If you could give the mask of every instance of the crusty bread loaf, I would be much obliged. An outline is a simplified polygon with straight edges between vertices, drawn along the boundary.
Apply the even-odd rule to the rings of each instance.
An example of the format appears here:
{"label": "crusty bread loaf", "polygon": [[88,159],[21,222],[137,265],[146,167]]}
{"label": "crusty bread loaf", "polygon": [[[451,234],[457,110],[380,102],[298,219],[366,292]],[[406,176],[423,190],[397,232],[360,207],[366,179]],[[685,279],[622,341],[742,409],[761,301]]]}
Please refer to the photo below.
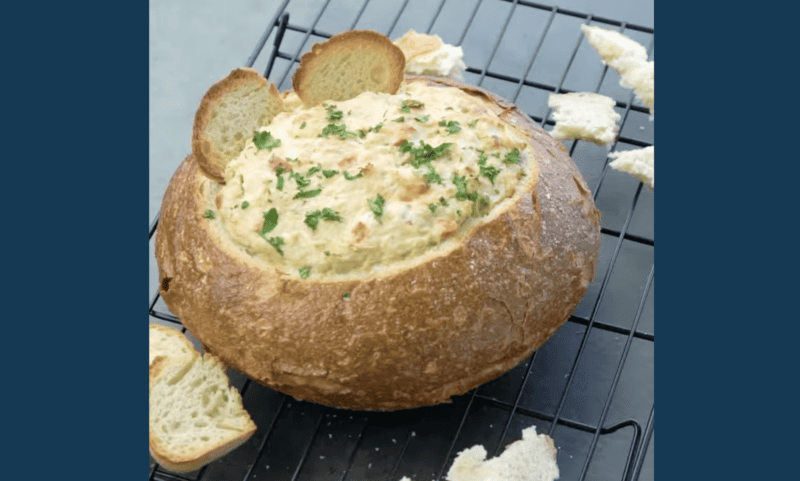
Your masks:
{"label": "crusty bread loaf", "polygon": [[463,78],[463,71],[466,67],[463,58],[463,47],[446,44],[437,34],[422,34],[412,29],[393,42],[403,51],[406,60],[405,71],[406,75],[426,75],[445,76],[460,80]]}
{"label": "crusty bread loaf", "polygon": [[301,57],[301,61],[292,78],[293,89],[306,106],[314,106],[328,100],[337,101],[350,99],[366,91],[381,93],[395,93],[403,80],[405,65],[405,58],[402,51],[385,36],[370,30],[352,30],[335,35],[326,41],[313,45],[312,49]]}
{"label": "crusty bread loaf", "polygon": [[211,354],[193,357],[186,364],[170,363],[166,357],[157,356],[150,367],[149,410],[149,434],[150,454],[163,468],[173,472],[187,472],[196,470],[216,459],[220,458],[242,444],[255,433],[256,427],[242,405],[241,395],[229,382],[224,365]]}
{"label": "crusty bread loaf", "polygon": [[617,122],[622,118],[614,109],[616,102],[607,96],[590,92],[576,92],[564,94],[551,94],[548,101],[549,107],[553,109],[553,118],[556,123],[551,133],[553,137],[560,140],[567,139],[582,139],[600,145],[607,145],[615,140],[618,130]]}
{"label": "crusty bread loaf", "polygon": [[608,165],[616,170],[629,173],[637,179],[646,184],[650,189],[654,189],[654,146],[650,146],[644,148],[625,151],[612,152],[608,156],[614,160]]}
{"label": "crusty bread loaf", "polygon": [[192,152],[206,175],[219,182],[223,181],[223,173],[228,162],[240,153],[247,140],[251,139],[256,128],[269,123],[273,117],[283,110],[282,99],[275,85],[268,81],[255,70],[248,68],[237,68],[224,78],[212,86],[203,97],[196,113],[192,137]]}
{"label": "crusty bread loaf", "polygon": [[149,364],[152,365],[155,358],[159,356],[164,357],[171,361],[181,364],[186,364],[192,361],[193,358],[199,355],[192,344],[185,335],[176,329],[171,328],[157,324],[151,323],[149,326]]}
{"label": "crusty bread loaf", "polygon": [[[509,196],[487,214],[457,230],[443,231],[442,241],[424,254],[388,265],[379,263],[364,273],[327,275],[308,269],[295,270],[281,267],[297,239],[272,237],[271,229],[285,225],[290,212],[257,211],[242,226],[252,228],[258,245],[249,248],[232,240],[218,210],[226,200],[217,184],[201,174],[197,160],[188,156],[177,170],[163,198],[156,245],[162,299],[193,335],[227,364],[253,379],[296,398],[344,408],[367,410],[394,410],[442,403],[512,369],[546,341],[566,321],[594,277],[600,245],[599,215],[587,184],[561,144],[510,103],[485,90],[448,79],[409,76],[404,83],[410,91],[417,83],[435,91],[430,96],[463,99],[473,106],[458,113],[475,119],[474,126],[488,125],[483,141],[490,145],[506,132],[523,140],[515,157],[481,159],[471,150],[473,180],[491,188],[492,165],[504,171],[520,168],[520,180],[510,184]],[[305,193],[346,173],[363,184],[336,182],[372,189],[405,187],[410,198],[436,186],[436,171],[425,172],[423,162],[434,150],[431,145],[416,147],[419,129],[427,128],[437,143],[447,140],[458,154],[460,138],[473,128],[465,122],[457,125],[415,113],[416,105],[398,101],[385,122],[359,134],[342,129],[328,139],[331,153],[316,158],[311,169],[264,150],[273,172],[260,168],[242,186],[274,186],[278,168],[286,182],[275,196],[295,193],[295,176],[317,171]],[[415,152],[430,183],[399,183],[391,171],[376,172],[373,165],[357,170],[350,158],[334,158],[335,164],[316,166],[348,145],[363,145],[389,133],[414,141],[385,146]],[[384,205],[378,196],[361,222],[376,228],[402,216],[405,208],[399,198]],[[346,225],[331,211],[327,221],[318,220],[287,236],[315,236],[322,248],[312,253],[324,260],[325,230]],[[309,121],[281,134],[286,151],[322,138]],[[465,183],[451,188],[450,211],[473,188]],[[311,119],[325,114],[324,106],[298,110],[296,115]],[[391,98],[365,93],[353,101],[395,102]],[[356,122],[329,105],[329,113],[352,126]],[[224,212],[250,214],[245,201]],[[358,239],[348,249],[358,253],[367,247]],[[298,209],[322,196],[294,201]],[[447,208],[438,203],[427,206],[438,213]],[[223,188],[238,190],[232,179]],[[381,259],[380,249],[370,259]],[[265,245],[262,255],[253,252]]]}

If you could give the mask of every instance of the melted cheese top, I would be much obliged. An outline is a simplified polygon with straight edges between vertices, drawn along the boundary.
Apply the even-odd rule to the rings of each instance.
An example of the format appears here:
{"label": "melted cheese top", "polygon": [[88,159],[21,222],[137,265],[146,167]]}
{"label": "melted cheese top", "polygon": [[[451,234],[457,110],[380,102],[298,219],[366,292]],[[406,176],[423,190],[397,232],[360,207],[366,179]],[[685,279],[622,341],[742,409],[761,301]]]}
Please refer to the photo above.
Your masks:
{"label": "melted cheese top", "polygon": [[214,190],[213,214],[230,238],[249,254],[300,278],[371,272],[419,256],[449,239],[457,239],[468,227],[485,218],[495,206],[511,198],[530,174],[531,151],[526,133],[499,118],[478,99],[456,88],[426,86],[422,81],[404,84],[395,95],[366,92],[348,101],[332,102],[309,109],[300,107],[277,116],[250,139],[239,157],[227,165],[224,184]]}

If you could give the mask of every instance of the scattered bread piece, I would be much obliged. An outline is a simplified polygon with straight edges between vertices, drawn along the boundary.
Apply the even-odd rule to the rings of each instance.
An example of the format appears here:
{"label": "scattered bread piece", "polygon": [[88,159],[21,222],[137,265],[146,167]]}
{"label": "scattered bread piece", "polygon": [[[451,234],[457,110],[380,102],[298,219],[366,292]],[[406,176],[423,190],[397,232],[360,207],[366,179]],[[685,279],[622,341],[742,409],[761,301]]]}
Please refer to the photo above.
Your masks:
{"label": "scattered bread piece", "polygon": [[183,333],[175,329],[160,325],[151,323],[149,326],[149,364],[152,365],[155,358],[159,356],[165,357],[172,361],[182,364],[186,364],[193,360],[193,358],[199,355],[192,344]]}
{"label": "scattered bread piece", "polygon": [[458,79],[463,79],[463,70],[467,67],[463,61],[463,49],[443,42],[440,36],[418,33],[412,29],[393,42],[403,51],[406,60],[405,73],[412,75],[430,75],[450,77]]}
{"label": "scattered bread piece", "polygon": [[369,30],[352,30],[335,35],[326,41],[314,45],[311,50],[303,55],[292,79],[293,88],[305,106],[310,107],[318,105],[325,101],[341,101],[351,99],[366,91],[395,94],[399,88],[404,76],[405,60],[403,52],[385,35]]}
{"label": "scattered bread piece", "polygon": [[644,46],[624,35],[618,32],[604,29],[594,26],[582,25],[581,29],[586,36],[588,42],[598,53],[605,64],[613,68],[620,75],[620,86],[633,89],[635,93],[650,110],[651,115],[654,115],[654,62],[647,62],[647,52]]}
{"label": "scattered bread piece", "polygon": [[150,455],[163,467],[171,472],[186,472],[193,471],[226,454],[242,444],[255,433],[256,427],[243,407],[241,396],[237,390],[230,385],[225,366],[216,358],[209,354],[201,355],[183,333],[175,329],[150,323],[149,408]]}
{"label": "scattered bread piece", "polygon": [[551,481],[559,478],[559,471],[556,461],[557,451],[553,441],[550,437],[544,434],[537,435],[535,425],[522,431],[522,439],[507,446],[502,454],[486,461],[487,452],[483,446],[477,445],[460,452],[447,474],[447,481],[516,481],[531,480]]}
{"label": "scattered bread piece", "polygon": [[224,182],[224,170],[228,162],[238,156],[248,139],[252,138],[254,130],[269,124],[276,115],[284,110],[281,96],[276,86],[255,70],[248,68],[236,68],[228,76],[214,84],[203,97],[195,116],[192,138],[192,153],[206,175],[220,183]]}
{"label": "scattered bread piece", "polygon": [[639,180],[647,185],[654,190],[654,146],[644,147],[646,148],[618,152],[614,152],[608,155],[614,160],[608,165],[616,170],[629,173]]}
{"label": "scattered bread piece", "polygon": [[613,99],[600,94],[588,92],[577,92],[564,94],[551,94],[548,103],[549,107],[553,109],[553,118],[556,122],[554,129],[550,132],[553,137],[560,140],[569,139],[576,139],[585,140],[598,145],[605,145],[610,143],[615,139],[618,130],[617,123],[622,117],[613,109],[616,103]]}

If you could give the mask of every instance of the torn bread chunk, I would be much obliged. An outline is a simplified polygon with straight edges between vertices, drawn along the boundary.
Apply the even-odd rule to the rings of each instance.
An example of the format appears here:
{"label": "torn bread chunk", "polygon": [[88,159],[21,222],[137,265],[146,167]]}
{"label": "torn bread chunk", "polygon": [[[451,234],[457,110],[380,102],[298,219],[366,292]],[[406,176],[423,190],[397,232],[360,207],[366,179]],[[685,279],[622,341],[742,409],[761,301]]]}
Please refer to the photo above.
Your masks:
{"label": "torn bread chunk", "polygon": [[507,446],[502,454],[486,461],[487,452],[483,446],[477,445],[460,452],[456,458],[447,474],[447,481],[514,481],[531,480],[550,481],[558,479],[560,474],[556,461],[557,450],[552,439],[544,434],[537,434],[535,426],[522,430],[522,439]]}
{"label": "torn bread chunk", "polygon": [[618,171],[628,173],[647,185],[654,190],[654,145],[640,149],[609,153],[610,158],[615,159],[608,165]]}
{"label": "torn bread chunk", "polygon": [[463,70],[467,67],[463,61],[463,48],[447,44],[437,35],[431,35],[418,33],[412,29],[393,42],[402,50],[406,59],[405,73],[412,75],[430,75],[450,77],[459,80],[463,78]]}
{"label": "torn bread chunk", "polygon": [[550,135],[559,140],[572,139],[586,140],[598,145],[606,145],[612,142],[616,137],[618,129],[617,123],[622,118],[614,109],[616,103],[613,99],[600,94],[588,92],[576,92],[564,94],[550,94],[548,105],[553,111],[553,118],[556,124]]}
{"label": "torn bread chunk", "polygon": [[615,70],[620,75],[620,86],[633,89],[638,98],[649,108],[651,115],[654,115],[654,61],[647,62],[647,52],[644,46],[624,35],[618,32],[593,26],[582,25],[581,29],[590,45],[597,51],[604,63]]}

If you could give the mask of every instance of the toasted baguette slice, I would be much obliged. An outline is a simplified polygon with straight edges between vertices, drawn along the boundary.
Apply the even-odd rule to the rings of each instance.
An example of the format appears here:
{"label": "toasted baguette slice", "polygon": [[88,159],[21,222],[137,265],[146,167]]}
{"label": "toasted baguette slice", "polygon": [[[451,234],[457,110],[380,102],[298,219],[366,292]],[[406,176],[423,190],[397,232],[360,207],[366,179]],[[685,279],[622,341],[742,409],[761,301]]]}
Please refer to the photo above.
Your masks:
{"label": "toasted baguette slice", "polygon": [[620,75],[620,86],[633,89],[638,98],[649,108],[651,114],[654,114],[654,62],[647,62],[647,52],[644,46],[624,35],[618,32],[582,24],[581,28],[589,43],[599,54],[603,62],[615,70]]}
{"label": "toasted baguette slice", "polygon": [[180,364],[186,364],[192,361],[195,357],[199,355],[192,344],[183,333],[175,329],[156,324],[149,324],[149,364],[152,365],[155,358],[161,356]]}
{"label": "toasted baguette slice", "polygon": [[617,123],[622,117],[614,110],[615,100],[600,94],[588,92],[576,92],[564,94],[551,94],[548,103],[553,110],[553,119],[557,122],[551,133],[553,137],[560,140],[569,139],[579,139],[588,141],[598,145],[605,145],[611,143],[616,137],[618,129]]}
{"label": "toasted baguette slice", "polygon": [[228,162],[238,156],[247,141],[258,128],[269,124],[276,115],[284,110],[282,99],[277,87],[252,68],[239,68],[233,70],[228,76],[214,84],[203,97],[195,116],[192,138],[192,153],[206,175],[218,182],[224,182],[224,170]]}
{"label": "toasted baguette slice", "polygon": [[243,406],[239,391],[230,385],[224,365],[210,353],[196,357],[185,366],[167,362],[166,357],[158,356],[150,367],[149,413],[150,455],[165,469],[178,473],[193,471],[221,457],[241,445],[255,433],[256,426]]}
{"label": "toasted baguette slice", "polygon": [[326,41],[314,45],[311,50],[303,55],[299,65],[292,78],[293,88],[306,107],[318,105],[326,101],[339,101],[351,99],[366,91],[396,94],[404,77],[405,61],[403,51],[384,35],[370,30],[352,30],[335,35]]}
{"label": "toasted baguette slice", "polygon": [[650,187],[650,189],[654,189],[654,146],[644,147],[646,148],[610,153],[609,158],[616,159],[609,163],[609,166],[616,170],[629,173],[636,178]]}
{"label": "toasted baguette slice", "polygon": [[514,481],[533,480],[550,481],[558,479],[560,474],[556,461],[557,450],[552,439],[543,433],[537,435],[535,425],[521,431],[523,438],[507,446],[502,454],[486,461],[487,452],[483,446],[477,445],[460,452],[454,461],[447,475],[447,481]]}

